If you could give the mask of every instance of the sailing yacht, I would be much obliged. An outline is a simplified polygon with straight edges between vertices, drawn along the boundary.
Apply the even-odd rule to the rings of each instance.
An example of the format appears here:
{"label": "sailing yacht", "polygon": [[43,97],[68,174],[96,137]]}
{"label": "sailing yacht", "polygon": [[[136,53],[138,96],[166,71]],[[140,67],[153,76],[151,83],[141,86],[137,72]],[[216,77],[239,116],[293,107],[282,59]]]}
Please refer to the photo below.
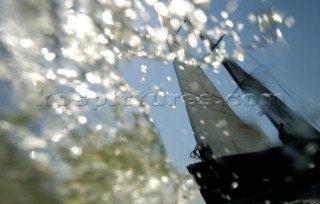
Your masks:
{"label": "sailing yacht", "polygon": [[[258,105],[262,113],[266,116],[277,129],[283,145],[279,147],[274,147],[265,135],[247,125],[232,111],[216,88],[199,66],[186,63],[178,56],[173,61],[174,68],[177,76],[181,91],[184,96],[191,95],[201,98],[210,97],[210,104],[198,102],[186,106],[187,111],[194,134],[197,145],[191,156],[198,157],[200,161],[187,166],[188,170],[194,177],[200,188],[201,193],[206,203],[233,203],[278,202],[311,199],[317,198],[320,187],[320,166],[319,143],[320,135],[319,131],[298,115],[284,103],[280,100],[259,81],[245,72],[233,59],[229,58],[224,59],[222,64],[243,92],[252,94],[265,95],[270,103]],[[183,52],[184,56],[192,55],[183,47],[182,40],[177,33],[171,26],[168,19],[162,16],[162,25],[168,29],[171,37],[167,41],[170,52],[176,53]],[[212,48],[218,46],[213,44]]]}

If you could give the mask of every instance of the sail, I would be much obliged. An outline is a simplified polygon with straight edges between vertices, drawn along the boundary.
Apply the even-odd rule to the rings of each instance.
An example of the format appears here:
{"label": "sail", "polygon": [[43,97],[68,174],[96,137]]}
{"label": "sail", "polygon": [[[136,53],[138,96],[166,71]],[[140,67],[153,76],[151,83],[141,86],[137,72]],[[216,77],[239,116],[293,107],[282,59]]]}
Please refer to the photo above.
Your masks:
{"label": "sail", "polygon": [[258,151],[271,147],[266,137],[256,131],[241,121],[226,104],[218,91],[203,72],[199,66],[188,65],[179,59],[184,56],[180,52],[184,52],[188,56],[187,50],[182,48],[181,39],[171,27],[167,18],[162,17],[162,24],[168,29],[171,36],[168,40],[168,45],[171,52],[180,53],[181,55],[174,59],[173,63],[181,90],[185,100],[187,111],[190,121],[197,143],[204,141],[211,147],[214,155],[218,157],[228,155]]}
{"label": "sail", "polygon": [[237,63],[230,59],[225,59],[223,63],[225,67],[242,90],[246,93],[254,94],[259,97],[264,96],[265,101],[261,101],[258,103],[262,111],[270,120],[275,126],[277,129],[283,123],[285,127],[286,133],[292,140],[299,141],[311,139],[320,139],[320,133],[306,121],[300,117],[274,94],[273,94],[261,83],[245,72],[243,70]]}

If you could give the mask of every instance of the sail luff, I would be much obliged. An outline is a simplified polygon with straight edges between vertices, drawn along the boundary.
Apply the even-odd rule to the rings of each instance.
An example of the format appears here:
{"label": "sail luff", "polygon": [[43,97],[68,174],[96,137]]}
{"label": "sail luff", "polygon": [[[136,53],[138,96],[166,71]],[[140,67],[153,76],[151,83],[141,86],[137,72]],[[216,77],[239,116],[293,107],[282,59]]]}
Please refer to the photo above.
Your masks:
{"label": "sail luff", "polygon": [[[198,65],[192,65],[185,62],[184,58],[190,54],[182,47],[181,39],[172,28],[167,17],[162,17],[162,22],[165,28],[167,28],[169,32],[168,45],[170,51],[174,53],[178,53],[178,55],[173,61],[174,67],[182,93],[188,104],[186,104],[187,111],[194,134],[197,142],[204,141],[212,148],[215,156],[222,156],[234,154],[252,152],[266,149],[271,146],[266,137],[262,135],[242,122],[222,99],[223,99],[219,92],[214,86]],[[190,104],[190,100],[189,95],[192,99]]]}

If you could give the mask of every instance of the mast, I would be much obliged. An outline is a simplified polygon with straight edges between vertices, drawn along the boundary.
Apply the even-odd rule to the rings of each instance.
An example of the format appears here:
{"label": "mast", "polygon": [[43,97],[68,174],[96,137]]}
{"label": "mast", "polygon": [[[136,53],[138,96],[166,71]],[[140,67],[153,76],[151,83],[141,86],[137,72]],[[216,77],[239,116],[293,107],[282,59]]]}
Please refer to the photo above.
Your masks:
{"label": "mast", "polygon": [[236,62],[231,59],[225,59],[223,63],[224,66],[243,92],[253,94],[258,97],[265,96],[266,101],[259,102],[258,104],[263,112],[269,119],[276,128],[281,128],[280,132],[281,131],[285,131],[288,142],[301,142],[305,140],[316,139],[320,139],[320,133],[312,126],[309,123],[299,116],[275,95],[273,94],[261,83],[245,72]]}
{"label": "mast", "polygon": [[223,98],[217,89],[213,85],[198,65],[194,65],[186,64],[183,60],[185,56],[189,56],[188,51],[182,47],[182,40],[171,26],[168,18],[161,16],[163,26],[168,29],[170,36],[167,41],[170,52],[177,53],[178,55],[173,61],[173,65],[177,76],[181,91],[186,101],[186,108],[194,134],[197,143],[206,142],[211,148],[214,155],[218,157],[235,154],[252,152],[264,150],[270,147],[270,144],[266,137],[244,123],[238,118],[225,102]]}

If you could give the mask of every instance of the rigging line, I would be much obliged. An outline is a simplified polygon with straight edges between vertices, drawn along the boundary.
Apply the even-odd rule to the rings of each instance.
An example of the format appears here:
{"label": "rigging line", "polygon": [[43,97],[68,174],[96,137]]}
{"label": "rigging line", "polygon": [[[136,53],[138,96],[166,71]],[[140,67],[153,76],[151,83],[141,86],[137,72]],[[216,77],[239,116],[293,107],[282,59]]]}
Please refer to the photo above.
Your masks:
{"label": "rigging line", "polygon": [[[209,37],[202,33],[201,32],[199,36],[201,40],[205,40],[205,39],[209,41],[210,45],[210,50],[213,51],[219,44],[222,39],[223,39],[224,35],[221,36],[216,43],[213,43],[211,39],[209,39]],[[181,29],[182,29],[183,25],[187,23],[190,24],[190,21],[188,19],[184,19],[184,21],[182,25],[177,29],[176,33],[178,34]]]}
{"label": "rigging line", "polygon": [[[277,79],[270,73],[269,73],[271,76],[273,78],[283,91],[285,91],[294,102],[298,105],[300,105],[293,97],[292,95],[294,95],[301,101],[303,101],[302,98],[301,98],[292,90],[288,87],[282,82]],[[307,115],[307,118],[319,129],[320,129],[320,125],[315,121],[314,122],[313,118]],[[303,102],[302,103],[303,105],[302,106],[305,111],[306,109],[306,108]],[[293,93],[291,95],[289,92],[289,91]]]}
{"label": "rigging line", "polygon": [[187,19],[185,19],[181,26],[176,30],[177,35],[178,34],[180,30],[181,30],[183,26],[187,21]]}
{"label": "rigging line", "polygon": [[234,140],[231,141],[234,146],[235,150],[239,153],[241,153],[237,146],[236,145]]}
{"label": "rigging line", "polygon": [[312,120],[314,119],[310,117],[310,116],[308,116],[309,120],[314,123],[314,124],[317,128],[319,130],[320,129],[320,125],[314,120]]}
{"label": "rigging line", "polygon": [[210,45],[210,50],[211,52],[215,50],[216,46],[217,47],[224,37],[224,35],[221,36],[216,43],[213,43],[211,39],[209,39],[209,37],[202,33],[200,33],[199,38],[200,36],[201,40],[208,40]]}
{"label": "rigging line", "polygon": [[[201,40],[208,40],[210,44],[210,50],[213,51],[219,44],[222,39],[223,39],[224,35],[221,36],[216,43],[213,43],[211,39],[209,39],[209,38],[206,34],[202,33],[200,33],[199,36]],[[179,32],[185,23],[187,23],[192,26],[189,20],[190,19],[184,19],[184,21],[182,25],[180,26],[176,32],[177,33]]]}
{"label": "rigging line", "polygon": [[[275,75],[274,77],[268,68],[267,70],[266,70],[273,79],[278,85],[291,99],[296,105],[299,105],[297,101],[293,96],[295,96],[299,98],[300,101],[302,99],[292,90],[288,87],[282,82],[275,78]],[[307,118],[319,129],[320,129],[320,125],[309,116],[307,114]],[[265,66],[260,64],[252,57],[250,53],[247,53],[250,58],[256,63],[263,67],[265,67]],[[306,110],[305,106],[303,106],[303,109]],[[237,91],[237,90],[238,89],[234,90]],[[290,90],[291,94],[289,92]],[[302,117],[301,115],[300,117]]]}
{"label": "rigging line", "polygon": [[[292,101],[298,105],[298,103],[294,97],[292,96],[295,95],[288,92],[290,91],[289,88],[287,87],[280,81],[276,78],[268,71],[268,72],[270,75],[281,89],[290,97]],[[291,91],[293,94],[294,92]]]}
{"label": "rigging line", "polygon": [[214,47],[211,48],[211,51],[213,51],[218,45],[224,37],[224,35],[222,35],[215,44]]}
{"label": "rigging line", "polygon": [[202,34],[200,34],[200,38],[203,40],[205,40],[205,39],[209,41],[210,45],[210,50],[211,52],[215,50],[215,49],[219,44],[224,37],[224,35],[221,36],[216,43],[214,43],[207,37],[206,37]]}
{"label": "rigging line", "polygon": [[[294,102],[295,103],[298,105],[299,105],[298,102],[296,102],[294,98],[291,96],[289,92],[287,92],[290,91],[293,93],[295,93],[284,84],[280,81],[278,81],[275,77],[271,75],[280,87],[282,89],[287,93]],[[307,117],[319,130],[320,128],[320,127],[318,123],[315,122],[317,121],[314,121],[308,114]],[[303,104],[305,104],[301,101],[304,101],[299,97],[297,96],[301,102]],[[305,111],[306,109],[306,108],[304,105],[302,106]],[[287,91],[286,88],[287,89],[289,90]],[[301,115],[300,117],[302,117]]]}
{"label": "rigging line", "polygon": [[[248,56],[253,62],[254,63],[257,65],[257,69],[259,67],[265,68],[263,69],[267,72],[271,71],[269,70],[271,69],[265,66],[267,65],[264,65],[257,61],[248,50],[249,50],[247,47],[245,51],[247,57]],[[269,66],[271,67],[275,66],[273,65]]]}
{"label": "rigging line", "polygon": [[[299,100],[302,100],[302,98],[291,89],[289,87],[279,80],[274,76],[270,73],[271,76],[278,82],[283,86],[280,88],[286,89],[292,93],[291,95],[295,95],[298,99],[299,97]],[[292,98],[294,97],[292,96],[291,96]]]}
{"label": "rigging line", "polygon": [[[247,74],[246,78],[241,82],[239,83],[237,88],[234,90],[232,94],[235,94],[240,88],[241,90],[241,87],[245,82],[247,80],[251,77],[256,70],[257,70],[258,66],[256,66],[256,67],[251,73]],[[229,100],[228,98],[227,103]]]}
{"label": "rigging line", "polygon": [[[266,71],[269,71],[269,68],[257,61],[252,55],[249,51],[255,51],[258,49],[255,49],[250,46],[242,46],[244,49],[244,51],[247,57],[248,56],[253,62],[253,64],[254,62],[257,66],[265,68]],[[271,65],[272,68],[274,65]]]}
{"label": "rigging line", "polygon": [[[296,105],[300,105],[294,97],[295,95],[301,102],[301,98],[299,98],[297,94],[292,90],[288,87],[282,82],[275,77],[269,72],[270,75],[277,84],[291,99]],[[288,92],[290,91],[291,93]]]}
{"label": "rigging line", "polygon": [[[202,35],[204,34],[200,34],[200,36],[198,36],[202,39],[200,40],[205,40],[205,39],[209,41],[210,47],[210,51],[212,51],[203,58],[210,56],[211,56],[212,52],[214,51],[221,41],[223,39],[224,35],[221,36],[216,43],[214,43],[207,37],[206,39],[205,36]],[[204,64],[208,64],[202,60],[200,61],[203,62],[199,65],[200,67]]]}
{"label": "rigging line", "polygon": [[[260,63],[255,59],[254,59],[250,53],[246,51],[246,54],[257,66],[266,67]],[[267,70],[268,70],[268,69],[267,68]]]}

